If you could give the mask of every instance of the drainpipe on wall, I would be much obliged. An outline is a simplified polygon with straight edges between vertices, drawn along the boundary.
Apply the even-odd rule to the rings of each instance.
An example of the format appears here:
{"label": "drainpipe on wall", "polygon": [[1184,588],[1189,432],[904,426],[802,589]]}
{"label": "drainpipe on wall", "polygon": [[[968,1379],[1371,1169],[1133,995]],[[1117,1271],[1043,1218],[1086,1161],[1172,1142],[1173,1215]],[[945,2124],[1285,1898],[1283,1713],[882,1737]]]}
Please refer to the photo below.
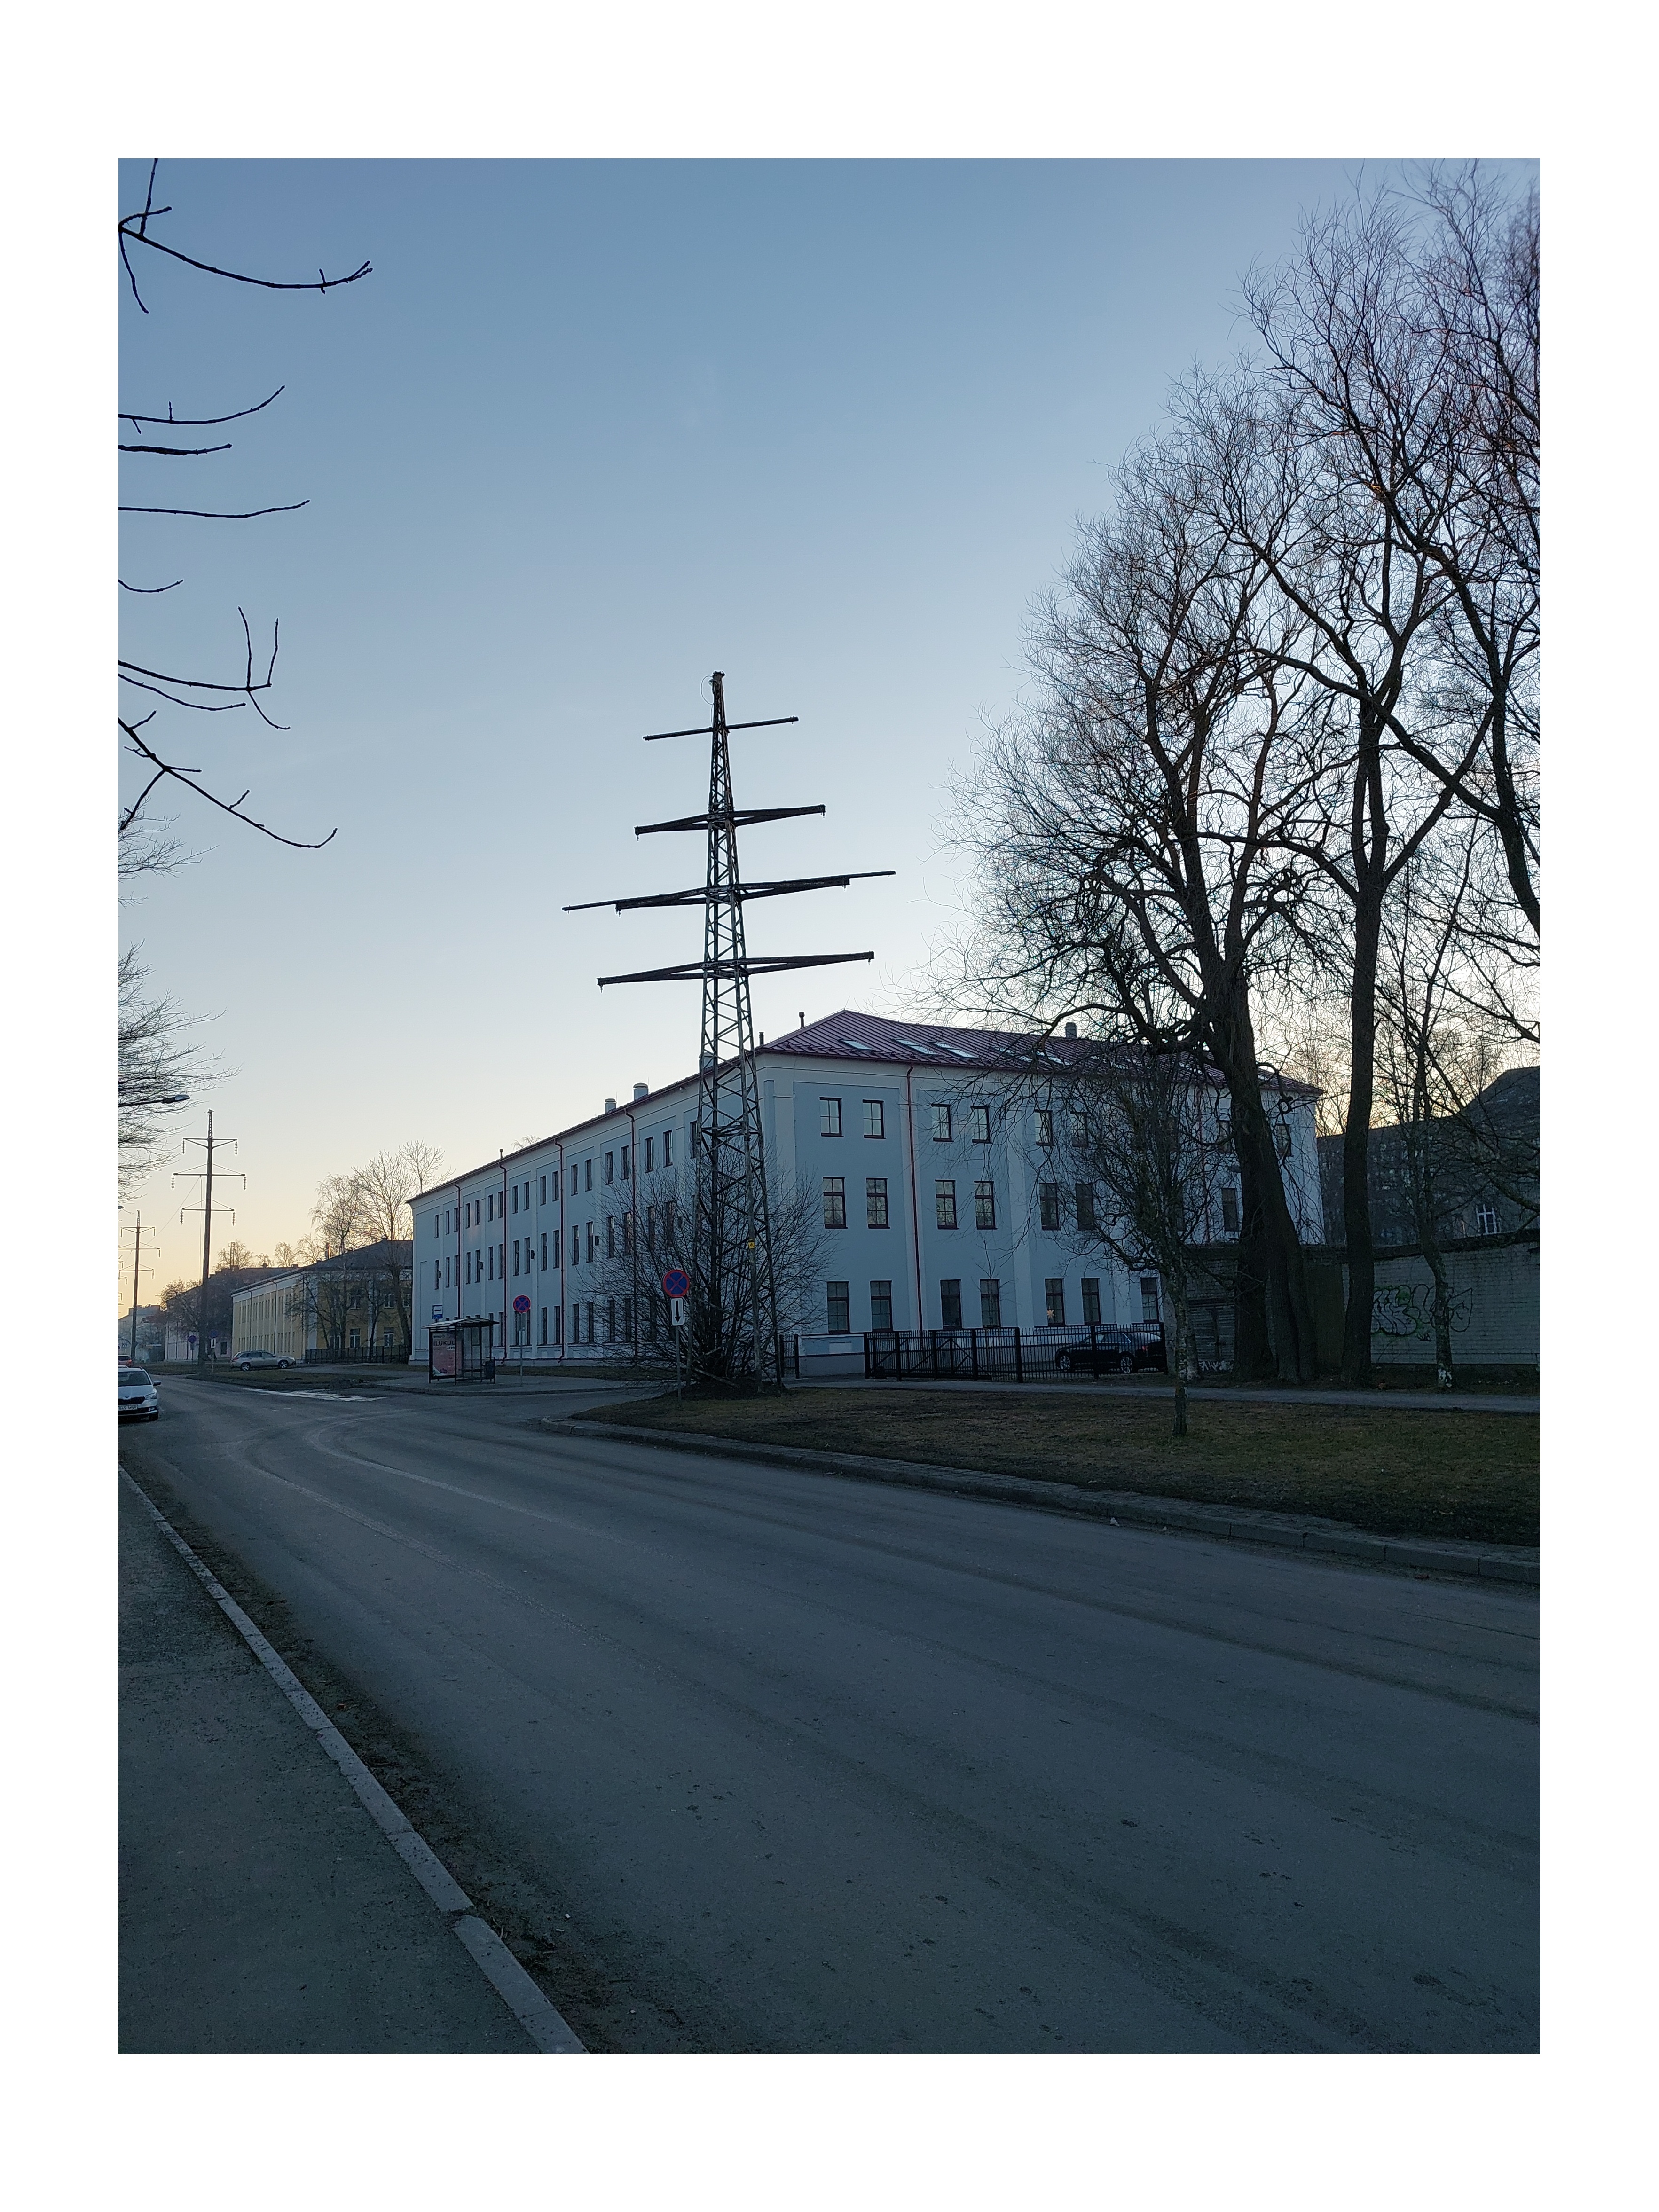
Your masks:
{"label": "drainpipe on wall", "polygon": [[914,1109],[912,1087],[913,1063],[907,1063],[905,1069],[906,1093],[906,1134],[908,1158],[913,1241],[913,1260],[915,1290],[915,1328],[919,1331],[924,1327],[920,1252],[920,1231],[915,1152]]}

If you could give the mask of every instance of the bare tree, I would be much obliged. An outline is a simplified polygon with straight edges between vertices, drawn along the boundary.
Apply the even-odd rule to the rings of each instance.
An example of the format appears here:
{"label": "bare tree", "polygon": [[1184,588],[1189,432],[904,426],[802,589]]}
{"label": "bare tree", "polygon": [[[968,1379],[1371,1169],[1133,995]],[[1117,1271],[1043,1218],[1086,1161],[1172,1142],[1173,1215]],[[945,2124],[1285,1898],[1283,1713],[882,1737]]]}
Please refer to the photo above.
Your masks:
{"label": "bare tree", "polygon": [[191,1021],[169,998],[149,998],[144,990],[148,971],[139,964],[137,945],[125,951],[119,963],[119,1008],[118,1030],[118,1152],[121,1188],[125,1189],[155,1166],[165,1150],[161,1117],[216,1073],[202,1056],[180,1040]]}
{"label": "bare tree", "polygon": [[[246,612],[239,607],[242,666],[240,677],[218,672],[212,677],[152,666],[148,657],[119,660],[118,680],[141,701],[152,697],[179,709],[215,714],[250,708],[268,728],[280,730],[261,702],[271,690],[279,644],[278,625],[271,623],[269,654],[256,647]],[[228,799],[199,780],[200,771],[166,755],[154,726],[158,708],[141,714],[131,708],[118,717],[130,753],[142,763],[142,788],[120,814],[118,830],[124,842],[143,830],[145,805],[158,786],[169,781],[277,842],[312,849],[330,841],[287,837],[244,811],[249,791]],[[367,260],[346,276],[289,280],[270,278],[210,264],[167,243],[150,228],[173,210],[155,202],[156,163],[152,161],[143,207],[121,216],[118,228],[120,257],[135,301],[146,316],[149,311],[137,284],[137,263],[155,254],[212,279],[274,292],[326,294],[371,274]],[[223,438],[204,442],[194,433],[217,431],[261,413],[280,396],[282,386],[255,403],[206,416],[177,416],[170,404],[163,414],[123,408],[121,453],[171,465],[229,452],[234,441]],[[299,510],[309,503],[304,498],[239,511],[124,501],[121,514],[236,523]],[[142,599],[178,590],[184,580],[141,584],[122,578],[122,591]],[[137,844],[131,866],[155,866]],[[185,443],[173,442],[182,432],[191,434]]]}
{"label": "bare tree", "polygon": [[1243,1201],[1235,1354],[1240,1374],[1311,1379],[1316,1348],[1298,1236],[1262,1095],[1252,993],[1293,945],[1311,868],[1301,848],[1317,843],[1324,700],[1291,665],[1306,621],[1272,590],[1265,565],[1231,534],[1220,513],[1214,442],[1227,433],[1247,447],[1256,433],[1249,409],[1218,392],[1205,434],[1147,441],[1119,471],[1115,513],[1085,527],[1060,589],[1040,602],[1030,648],[1041,690],[1036,706],[998,736],[958,802],[958,842],[978,861],[979,929],[963,954],[965,992],[992,1012],[1053,1028],[1064,1013],[1082,1014],[1158,1053],[1200,1052],[1220,1071],[1229,1092]]}
{"label": "bare tree", "polygon": [[380,1152],[354,1173],[358,1199],[370,1237],[387,1246],[388,1256],[383,1273],[386,1309],[395,1313],[404,1342],[412,1343],[412,1279],[391,1248],[413,1237],[412,1198],[428,1186],[443,1158],[440,1147],[411,1139],[393,1148]]}
{"label": "bare tree", "polygon": [[1054,1127],[1074,1196],[1066,1223],[1080,1249],[1103,1251],[1127,1269],[1157,1268],[1168,1297],[1174,1318],[1175,1437],[1188,1434],[1187,1385],[1198,1371],[1192,1319],[1192,1291],[1200,1248],[1212,1240],[1220,1169],[1236,1158],[1230,1132],[1216,1105],[1224,1084],[1217,1070],[1189,1053],[1156,1053],[1127,1040],[1083,1042],[1050,1087]]}

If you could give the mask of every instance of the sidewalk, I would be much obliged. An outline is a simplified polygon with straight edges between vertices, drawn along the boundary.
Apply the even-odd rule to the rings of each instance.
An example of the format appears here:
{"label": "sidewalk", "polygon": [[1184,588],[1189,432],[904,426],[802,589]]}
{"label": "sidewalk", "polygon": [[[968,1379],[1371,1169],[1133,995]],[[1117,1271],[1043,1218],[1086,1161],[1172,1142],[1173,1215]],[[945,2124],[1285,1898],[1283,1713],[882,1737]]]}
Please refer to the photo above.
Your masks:
{"label": "sidewalk", "polygon": [[[440,1912],[412,1867],[423,1845],[394,1846],[311,1728],[124,1479],[120,1491],[120,2047],[123,2052],[532,2052],[539,2046],[463,1943],[495,1947],[510,1976],[521,1973],[452,1881],[450,1910]],[[428,1853],[428,1880],[447,1880]]]}

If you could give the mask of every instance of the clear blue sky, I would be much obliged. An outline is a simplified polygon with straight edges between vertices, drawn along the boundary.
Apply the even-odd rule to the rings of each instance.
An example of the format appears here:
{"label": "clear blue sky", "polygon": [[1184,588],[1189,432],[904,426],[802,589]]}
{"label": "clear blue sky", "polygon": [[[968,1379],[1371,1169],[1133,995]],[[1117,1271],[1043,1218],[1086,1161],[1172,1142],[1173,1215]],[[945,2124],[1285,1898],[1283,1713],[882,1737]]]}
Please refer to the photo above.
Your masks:
{"label": "clear blue sky", "polygon": [[[339,834],[322,854],[293,853],[176,800],[179,834],[204,855],[125,914],[158,988],[204,1015],[203,1042],[238,1073],[210,1097],[249,1177],[233,1230],[257,1251],[301,1233],[318,1177],[410,1134],[439,1143],[453,1170],[687,1072],[698,1034],[694,986],[597,991],[597,975],[696,956],[696,915],[562,915],[563,903],[698,880],[697,838],[634,839],[634,823],[697,810],[708,761],[695,742],[643,748],[640,733],[701,720],[719,665],[733,719],[799,713],[799,728],[733,740],[742,803],[826,803],[825,818],[748,833],[747,866],[776,873],[896,867],[896,878],[752,909],[754,950],[875,950],[876,964],[757,983],[757,1024],[772,1034],[845,1003],[922,1011],[920,969],[953,914],[952,869],[936,851],[948,777],[1019,692],[1021,622],[1124,447],[1154,420],[1170,378],[1243,342],[1233,304],[1243,269],[1291,246],[1300,210],[1347,189],[1352,171],[1321,162],[162,162],[163,237],[205,259],[278,276],[375,264],[371,278],[326,298],[248,291],[150,260],[139,274],[149,314],[122,296],[121,404],[143,412],[216,416],[287,386],[219,459],[126,464],[124,499],[234,508],[309,497],[303,512],[245,524],[125,519],[122,574],[181,590],[122,605],[127,656],[161,670],[236,673],[241,605],[258,633],[281,617],[275,735],[240,713],[171,718],[178,753],[292,835]],[[176,1202],[152,1288],[199,1263],[199,1224],[177,1225]],[[170,1198],[165,1170],[138,1196],[160,1218]],[[142,205],[143,168],[125,164],[122,207]]]}

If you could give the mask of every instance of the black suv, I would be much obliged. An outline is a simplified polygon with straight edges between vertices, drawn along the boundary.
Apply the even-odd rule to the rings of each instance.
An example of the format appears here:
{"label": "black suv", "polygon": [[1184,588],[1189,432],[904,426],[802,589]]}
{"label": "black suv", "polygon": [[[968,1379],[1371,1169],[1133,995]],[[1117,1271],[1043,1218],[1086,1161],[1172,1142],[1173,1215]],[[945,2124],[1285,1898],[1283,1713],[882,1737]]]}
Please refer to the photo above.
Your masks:
{"label": "black suv", "polygon": [[1146,1368],[1167,1372],[1167,1356],[1161,1332],[1151,1329],[1108,1328],[1096,1331],[1093,1341],[1060,1346],[1054,1353],[1054,1365],[1060,1373],[1127,1374]]}

